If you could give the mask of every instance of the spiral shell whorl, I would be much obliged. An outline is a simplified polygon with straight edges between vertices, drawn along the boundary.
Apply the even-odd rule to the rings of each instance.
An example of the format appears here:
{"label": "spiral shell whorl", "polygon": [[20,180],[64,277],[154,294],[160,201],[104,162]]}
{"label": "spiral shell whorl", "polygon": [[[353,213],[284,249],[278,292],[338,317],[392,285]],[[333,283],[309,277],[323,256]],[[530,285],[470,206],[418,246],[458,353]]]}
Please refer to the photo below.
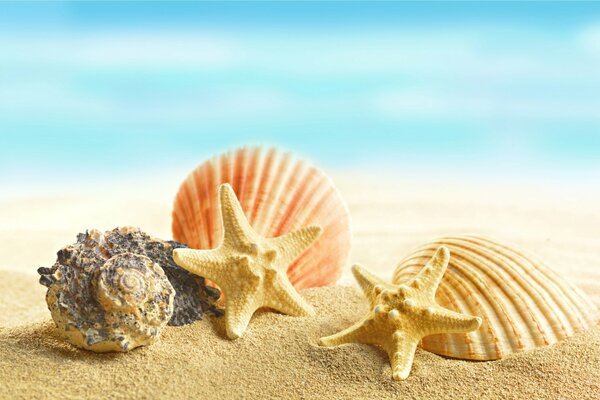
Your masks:
{"label": "spiral shell whorl", "polygon": [[148,300],[156,286],[155,281],[165,276],[163,271],[154,263],[149,258],[134,254],[126,253],[113,257],[97,270],[94,277],[94,281],[97,299],[106,311],[110,311],[142,306]]}
{"label": "spiral shell whorl", "polygon": [[[137,265],[136,259],[128,254],[120,256],[116,256],[108,260],[102,267],[98,269],[95,278],[95,282],[97,299],[106,311],[110,311],[130,307],[136,307],[144,302],[146,295],[147,286],[144,280],[145,275]],[[124,269],[122,263],[131,257],[131,265]]]}

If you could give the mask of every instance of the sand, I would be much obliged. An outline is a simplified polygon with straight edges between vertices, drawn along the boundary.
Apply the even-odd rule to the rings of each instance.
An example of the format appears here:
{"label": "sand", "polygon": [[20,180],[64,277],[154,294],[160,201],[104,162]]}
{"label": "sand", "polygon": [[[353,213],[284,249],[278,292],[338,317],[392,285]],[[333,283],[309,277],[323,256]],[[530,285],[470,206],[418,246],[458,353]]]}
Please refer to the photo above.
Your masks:
{"label": "sand", "polygon": [[[314,289],[302,292],[318,311],[316,318],[295,318],[268,312],[256,314],[245,337],[235,341],[224,340],[222,322],[209,319],[184,327],[167,327],[160,343],[125,354],[97,355],[71,347],[57,336],[44,301],[44,290],[33,273],[38,266],[51,266],[58,248],[74,241],[76,233],[90,226],[106,230],[118,225],[138,225],[154,235],[169,238],[170,208],[177,181],[156,190],[156,184],[139,183],[138,187],[94,188],[91,192],[41,196],[4,200],[0,204],[0,329],[0,398],[225,398],[473,398],[482,399],[531,398],[600,399],[600,326],[555,345],[491,362],[472,362],[448,359],[418,349],[410,378],[403,382],[393,382],[386,354],[370,345],[351,345],[325,350],[315,345],[318,337],[332,333],[358,319],[365,310],[365,302],[352,286]],[[486,234],[515,243],[545,258],[550,266],[585,291],[600,306],[600,193],[583,186],[563,186],[451,181],[435,178],[398,180],[344,174],[335,178],[352,211],[355,237],[351,259],[389,278],[396,262],[414,246],[437,235],[468,232]],[[341,280],[342,286],[352,283],[347,270]]]}
{"label": "sand", "polygon": [[[553,346],[522,354],[517,354],[496,362],[471,362],[448,359],[418,349],[411,376],[404,382],[392,381],[387,354],[373,347],[355,344],[332,349],[319,348],[316,344],[318,337],[335,332],[358,318],[366,310],[364,301],[354,288],[337,286],[332,288],[309,289],[302,294],[316,307],[317,316],[313,318],[296,318],[263,311],[254,317],[250,328],[241,340],[232,341],[225,339],[222,320],[208,319],[188,326],[166,328],[160,344],[135,350],[128,354],[94,354],[73,348],[57,337],[52,321],[29,323],[0,330],[0,376],[10,384],[0,387],[0,398],[146,398],[186,398],[192,395],[198,398],[394,398],[488,398],[495,399],[522,398],[573,399],[596,398],[600,390],[600,327]],[[19,280],[21,288],[34,283],[23,278]],[[44,308],[41,301],[32,308]]]}

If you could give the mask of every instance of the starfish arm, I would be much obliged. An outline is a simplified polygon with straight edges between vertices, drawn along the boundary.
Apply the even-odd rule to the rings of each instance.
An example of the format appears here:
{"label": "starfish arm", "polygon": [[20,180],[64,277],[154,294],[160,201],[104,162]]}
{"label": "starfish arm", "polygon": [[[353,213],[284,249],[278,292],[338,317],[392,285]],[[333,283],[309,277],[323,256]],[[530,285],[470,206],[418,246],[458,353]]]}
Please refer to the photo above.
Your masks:
{"label": "starfish arm", "polygon": [[434,299],[436,291],[447,268],[450,257],[450,252],[445,246],[441,246],[429,261],[412,280],[408,282],[408,285],[414,288],[421,289],[430,299]]}
{"label": "starfish arm", "polygon": [[481,325],[482,319],[479,317],[472,316],[456,312],[437,306],[435,307],[430,307],[425,318],[427,322],[428,330],[427,334],[448,333],[465,333],[477,330]]}
{"label": "starfish arm", "polygon": [[275,238],[267,239],[267,243],[275,249],[276,257],[274,261],[276,265],[280,266],[283,270],[287,271],[288,266],[322,234],[322,228],[318,226],[308,226]]}
{"label": "starfish arm", "polygon": [[276,283],[271,291],[270,290],[267,296],[266,306],[288,315],[295,316],[313,316],[315,313],[314,309],[295,289],[286,276],[281,276],[276,279]]}
{"label": "starfish arm", "polygon": [[419,341],[417,338],[412,338],[397,331],[393,336],[393,339],[387,350],[390,359],[393,379],[398,380],[404,380],[409,376],[412,366],[416,349]]}
{"label": "starfish arm", "polygon": [[231,266],[236,260],[231,257],[224,257],[219,249],[205,250],[198,250],[186,248],[178,248],[173,251],[173,259],[177,265],[196,275],[204,277],[214,281],[218,284],[223,276],[231,274]]}
{"label": "starfish arm", "polygon": [[375,300],[378,294],[376,289],[376,287],[389,289],[393,286],[389,284],[383,280],[377,277],[358,264],[354,264],[352,268],[352,272],[355,278],[369,302],[371,307],[375,307]]}
{"label": "starfish arm", "polygon": [[370,344],[374,343],[368,339],[372,337],[372,332],[368,329],[363,321],[360,321],[355,324],[335,334],[329,336],[323,337],[319,339],[319,345],[325,347],[332,347],[344,344],[353,343],[363,343]]}
{"label": "starfish arm", "polygon": [[232,248],[237,248],[241,247],[249,252],[252,252],[252,244],[256,242],[258,238],[256,234],[250,225],[238,200],[232,188],[229,184],[225,183],[219,187],[219,192],[220,206],[224,232],[223,245]]}
{"label": "starfish arm", "polygon": [[252,316],[259,307],[252,296],[236,296],[232,294],[225,293],[226,297],[225,321],[227,337],[230,339],[236,339],[242,336],[246,330]]}

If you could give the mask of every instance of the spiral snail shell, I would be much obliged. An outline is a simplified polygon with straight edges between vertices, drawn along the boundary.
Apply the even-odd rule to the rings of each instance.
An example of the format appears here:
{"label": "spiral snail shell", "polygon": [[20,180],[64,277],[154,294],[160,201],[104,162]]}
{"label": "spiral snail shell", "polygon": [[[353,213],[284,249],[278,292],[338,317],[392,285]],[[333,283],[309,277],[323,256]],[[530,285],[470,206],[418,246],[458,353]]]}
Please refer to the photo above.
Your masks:
{"label": "spiral snail shell", "polygon": [[183,325],[202,318],[204,312],[208,311],[220,316],[222,312],[213,305],[220,295],[218,290],[204,285],[204,279],[192,275],[173,263],[172,250],[183,245],[150,237],[136,228],[126,227],[102,233],[94,229],[78,236],[78,242],[58,251],[58,259],[52,268],[39,268],[40,283],[48,287],[46,300],[59,332],[70,342],[79,347],[97,352],[114,351],[128,351],[136,347],[154,343],[165,325]]}
{"label": "spiral snail shell", "polygon": [[97,352],[119,351],[124,352],[137,347],[154,343],[173,314],[174,290],[161,267],[145,256],[128,253],[122,253],[111,258],[101,266],[95,269],[86,281],[82,281],[86,273],[84,271],[62,272],[54,273],[58,280],[48,289],[47,300],[51,313],[60,333],[70,342],[78,347]]}

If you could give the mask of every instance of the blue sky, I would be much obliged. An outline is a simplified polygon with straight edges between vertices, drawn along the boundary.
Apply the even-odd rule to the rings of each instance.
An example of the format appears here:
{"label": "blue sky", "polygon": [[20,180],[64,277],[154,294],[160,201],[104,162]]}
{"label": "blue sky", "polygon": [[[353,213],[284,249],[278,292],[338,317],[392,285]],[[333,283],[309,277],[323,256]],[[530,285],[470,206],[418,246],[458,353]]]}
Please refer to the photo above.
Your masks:
{"label": "blue sky", "polygon": [[292,149],[328,168],[374,168],[391,165],[401,171],[475,171],[479,173],[532,175],[561,173],[574,178],[586,175],[597,177],[600,169],[600,3],[444,3],[344,3],[340,2],[258,3],[85,3],[0,3],[0,183],[9,189],[16,180],[27,185],[40,180],[60,182],[68,177],[102,177],[191,167],[213,153],[241,144],[269,143]]}

